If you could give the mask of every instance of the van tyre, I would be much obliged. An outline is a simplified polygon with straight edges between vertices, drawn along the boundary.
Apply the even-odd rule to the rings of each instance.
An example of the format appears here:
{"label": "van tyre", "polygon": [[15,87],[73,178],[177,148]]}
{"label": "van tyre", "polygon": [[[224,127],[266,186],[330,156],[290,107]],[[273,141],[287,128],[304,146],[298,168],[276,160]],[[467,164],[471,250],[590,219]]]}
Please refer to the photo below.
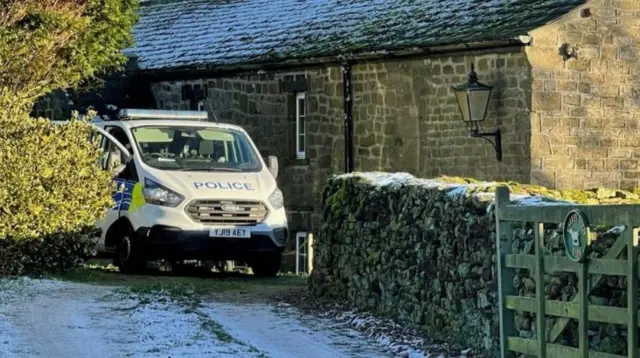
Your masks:
{"label": "van tyre", "polygon": [[115,265],[118,267],[120,272],[125,274],[140,273],[146,269],[147,265],[147,261],[145,257],[141,242],[134,237],[133,231],[129,225],[125,225],[119,234],[118,243],[116,247]]}
{"label": "van tyre", "polygon": [[282,262],[282,253],[265,253],[267,254],[257,255],[253,261],[250,265],[255,276],[260,277],[275,277],[280,270]]}

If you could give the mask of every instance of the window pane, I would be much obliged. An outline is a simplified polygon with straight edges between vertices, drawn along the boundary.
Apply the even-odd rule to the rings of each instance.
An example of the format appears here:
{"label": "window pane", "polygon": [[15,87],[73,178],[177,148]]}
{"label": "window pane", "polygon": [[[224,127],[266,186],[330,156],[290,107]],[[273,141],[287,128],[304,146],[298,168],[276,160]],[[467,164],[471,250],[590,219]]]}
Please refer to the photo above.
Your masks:
{"label": "window pane", "polygon": [[183,169],[206,172],[219,170],[226,171],[233,168],[242,171],[256,170],[259,165],[256,154],[250,146],[244,134],[235,131],[211,127],[190,127],[179,125],[169,125],[165,126],[145,126],[132,129],[134,136],[140,147],[141,158],[145,163],[155,168],[172,170]]}
{"label": "window pane", "polygon": [[298,145],[298,150],[299,152],[303,152],[305,149],[305,136],[303,135],[299,135],[298,138],[299,138]]}
{"label": "window pane", "polygon": [[304,98],[299,98],[298,101],[298,113],[300,116],[304,116],[305,114],[305,102]]}
{"label": "window pane", "polygon": [[299,119],[298,130],[298,134],[305,134],[306,132],[306,122],[304,117],[300,117]]}

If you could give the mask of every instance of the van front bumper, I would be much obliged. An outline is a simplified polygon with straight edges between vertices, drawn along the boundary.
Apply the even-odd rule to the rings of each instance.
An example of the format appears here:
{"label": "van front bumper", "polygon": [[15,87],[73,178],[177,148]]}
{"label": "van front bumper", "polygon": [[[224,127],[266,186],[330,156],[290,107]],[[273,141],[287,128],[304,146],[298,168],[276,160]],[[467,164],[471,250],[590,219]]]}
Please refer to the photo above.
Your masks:
{"label": "van front bumper", "polygon": [[183,230],[176,227],[160,225],[155,225],[151,227],[142,227],[136,230],[136,236],[144,245],[147,258],[151,260],[163,259],[172,261],[187,260],[246,260],[257,254],[264,253],[282,253],[286,241],[289,235],[288,228],[284,227],[273,229],[269,231],[252,231],[251,238],[210,238],[208,230]]}

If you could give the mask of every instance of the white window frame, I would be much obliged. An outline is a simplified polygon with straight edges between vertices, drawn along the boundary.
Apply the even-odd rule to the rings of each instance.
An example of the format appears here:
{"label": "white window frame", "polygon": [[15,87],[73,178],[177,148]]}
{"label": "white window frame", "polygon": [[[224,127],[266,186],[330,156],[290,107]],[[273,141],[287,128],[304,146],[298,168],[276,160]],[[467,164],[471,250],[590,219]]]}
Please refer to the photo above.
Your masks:
{"label": "white window frame", "polygon": [[[295,233],[296,251],[296,263],[295,274],[298,275],[300,274],[300,262],[301,256],[305,266],[304,271],[306,274],[307,267],[306,263],[307,255],[307,243],[306,241],[308,236],[307,232],[303,231],[299,231]],[[304,248],[304,254],[301,254],[301,248]]]}
{"label": "white window frame", "polygon": [[[307,144],[306,129],[306,93],[302,92],[296,94],[296,134],[296,159],[306,159],[306,148]],[[305,110],[302,116],[300,114],[300,100],[304,100],[304,108]],[[300,136],[304,137],[304,148],[300,148]],[[301,118],[305,120],[304,123],[304,128],[300,127]]]}

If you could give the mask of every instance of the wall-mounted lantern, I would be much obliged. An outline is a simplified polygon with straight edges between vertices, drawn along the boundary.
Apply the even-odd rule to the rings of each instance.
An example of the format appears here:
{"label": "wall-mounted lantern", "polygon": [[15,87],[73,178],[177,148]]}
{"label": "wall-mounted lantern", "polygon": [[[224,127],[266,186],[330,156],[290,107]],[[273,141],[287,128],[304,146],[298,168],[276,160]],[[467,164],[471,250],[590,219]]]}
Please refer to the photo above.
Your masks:
{"label": "wall-mounted lantern", "polygon": [[[453,87],[462,116],[463,121],[469,125],[471,137],[482,138],[490,142],[495,149],[498,161],[502,161],[501,134],[499,129],[493,132],[487,133],[483,133],[479,131],[479,122],[484,121],[487,111],[492,90],[492,87],[478,82],[477,74],[475,72],[473,62],[472,64],[467,83]],[[490,137],[494,137],[494,141],[491,140]]]}

